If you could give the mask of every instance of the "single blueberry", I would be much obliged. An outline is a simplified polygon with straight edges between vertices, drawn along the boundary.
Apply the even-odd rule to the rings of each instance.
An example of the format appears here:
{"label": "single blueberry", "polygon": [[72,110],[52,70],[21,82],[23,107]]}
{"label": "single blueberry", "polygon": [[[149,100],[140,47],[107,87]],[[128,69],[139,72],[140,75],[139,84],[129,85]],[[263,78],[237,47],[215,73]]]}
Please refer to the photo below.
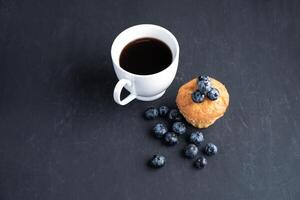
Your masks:
{"label": "single blueberry", "polygon": [[163,117],[167,115],[169,111],[169,108],[166,106],[160,106],[159,109],[159,115]]}
{"label": "single blueberry", "polygon": [[190,142],[196,144],[194,145],[198,145],[204,141],[203,133],[199,131],[194,131],[196,132],[192,132],[190,135],[189,140]]}
{"label": "single blueberry", "polygon": [[155,137],[160,138],[162,138],[167,132],[168,131],[166,125],[162,123],[157,123],[153,128],[152,130]]}
{"label": "single blueberry", "polygon": [[164,137],[164,141],[166,144],[171,146],[177,144],[178,142],[178,138],[176,134],[172,132],[167,132]]}
{"label": "single blueberry", "polygon": [[180,135],[184,134],[186,131],[186,127],[184,123],[182,122],[174,122],[172,126],[172,130],[176,133]]}
{"label": "single blueberry", "polygon": [[205,97],[206,96],[199,91],[201,90],[196,89],[198,90],[195,90],[192,94],[192,98],[193,102],[198,103],[200,103],[204,101]]}
{"label": "single blueberry", "polygon": [[168,118],[172,121],[181,121],[183,118],[178,109],[171,109],[169,112]]}
{"label": "single blueberry", "polygon": [[159,155],[157,153],[155,156],[154,154],[150,161],[149,163],[151,164],[149,165],[155,168],[160,168],[164,166],[166,161],[166,159],[163,155]]}
{"label": "single blueberry", "polygon": [[207,94],[207,97],[211,100],[217,100],[219,96],[219,92],[216,88],[212,88]]}
{"label": "single blueberry", "polygon": [[216,145],[213,144],[213,143],[210,143],[206,144],[206,145],[204,149],[204,153],[205,151],[206,155],[211,156],[216,154],[218,150]]}
{"label": "single blueberry", "polygon": [[201,156],[194,161],[194,166],[199,169],[201,169],[203,168],[207,165],[207,161],[205,157]]}
{"label": "single blueberry", "polygon": [[196,157],[196,156],[198,153],[198,147],[194,144],[191,144],[187,145],[184,149],[184,155],[188,158],[192,159],[192,158]]}
{"label": "single blueberry", "polygon": [[151,119],[156,119],[154,118],[158,117],[158,110],[156,108],[152,107],[148,108],[145,112],[145,117],[150,120]]}
{"label": "single blueberry", "polygon": [[204,75],[202,75],[198,77],[198,82],[203,81],[210,81],[208,76]]}
{"label": "single blueberry", "polygon": [[198,82],[198,88],[201,93],[202,94],[207,95],[207,94],[211,89],[211,83],[208,81],[202,81]]}

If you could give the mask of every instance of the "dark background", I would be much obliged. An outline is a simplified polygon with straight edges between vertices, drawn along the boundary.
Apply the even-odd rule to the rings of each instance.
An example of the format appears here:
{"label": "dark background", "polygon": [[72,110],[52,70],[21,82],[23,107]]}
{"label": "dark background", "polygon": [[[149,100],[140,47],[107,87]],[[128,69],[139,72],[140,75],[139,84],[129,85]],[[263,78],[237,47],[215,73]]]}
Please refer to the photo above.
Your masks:
{"label": "dark background", "polygon": [[[42,1],[0,0],[0,200],[60,199],[64,200],[123,199],[269,199],[300,199],[300,24],[300,1],[269,1],[265,0],[249,1],[152,1],[54,0]],[[113,88],[117,81],[110,59],[110,47],[117,34],[126,28],[141,23],[153,23],[166,27],[177,37],[181,49],[179,69],[174,82],[161,99],[153,102],[135,101],[123,107],[114,103],[112,97]],[[203,170],[193,170],[192,161],[183,158],[180,154],[184,141],[175,147],[166,147],[150,135],[149,130],[155,122],[143,120],[142,113],[147,107],[164,104],[175,107],[175,98],[179,86],[200,74],[207,74],[220,80],[226,85],[230,93],[230,106],[225,116],[203,132],[207,141],[214,142],[219,148],[219,154],[208,159],[208,166]],[[154,153],[163,153],[167,158],[167,165],[159,170],[151,170],[145,163]]]}

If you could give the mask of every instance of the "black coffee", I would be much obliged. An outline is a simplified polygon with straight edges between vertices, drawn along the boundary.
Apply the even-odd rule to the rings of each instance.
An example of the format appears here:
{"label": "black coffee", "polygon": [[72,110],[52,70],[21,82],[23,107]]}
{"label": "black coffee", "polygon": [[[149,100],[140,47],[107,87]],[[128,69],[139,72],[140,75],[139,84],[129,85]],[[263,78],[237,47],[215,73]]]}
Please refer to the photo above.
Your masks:
{"label": "black coffee", "polygon": [[168,67],[172,62],[172,54],[170,48],[163,42],[157,39],[151,38],[141,38],[131,42],[123,49],[121,53],[119,62],[121,67],[127,71],[136,74],[143,75],[147,75],[156,73],[161,71]]}

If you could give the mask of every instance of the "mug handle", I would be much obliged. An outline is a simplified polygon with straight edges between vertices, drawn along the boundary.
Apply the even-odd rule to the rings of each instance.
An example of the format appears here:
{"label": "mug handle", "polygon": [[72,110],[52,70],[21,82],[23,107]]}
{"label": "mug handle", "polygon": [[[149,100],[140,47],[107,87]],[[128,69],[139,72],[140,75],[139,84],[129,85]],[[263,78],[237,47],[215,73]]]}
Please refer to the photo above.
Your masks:
{"label": "mug handle", "polygon": [[114,101],[115,99],[115,102],[121,105],[125,105],[127,104],[136,98],[136,95],[132,94],[128,95],[127,97],[122,100],[120,99],[121,97],[121,92],[123,88],[126,84],[129,86],[133,85],[132,84],[131,81],[130,81],[126,79],[122,79],[120,80],[119,80],[114,89],[113,95]]}

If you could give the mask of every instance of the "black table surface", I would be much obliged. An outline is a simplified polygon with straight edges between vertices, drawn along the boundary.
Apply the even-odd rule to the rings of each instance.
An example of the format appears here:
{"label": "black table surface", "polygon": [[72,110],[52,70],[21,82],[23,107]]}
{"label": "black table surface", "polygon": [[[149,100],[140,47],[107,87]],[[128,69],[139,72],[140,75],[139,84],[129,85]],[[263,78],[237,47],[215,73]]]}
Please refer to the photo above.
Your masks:
{"label": "black table surface", "polygon": [[[57,0],[39,1],[1,0],[0,5],[0,195],[0,200],[26,200],[41,199],[45,200],[114,199],[229,199],[300,199],[300,36],[300,1],[175,1],[165,1]],[[112,91],[117,81],[110,58],[110,47],[117,34],[126,28],[140,23],[153,23],[167,28],[177,37],[181,50],[179,67],[175,80],[161,99],[151,102],[135,101],[126,106],[119,106],[112,100]],[[186,142],[182,139],[176,147],[167,147],[151,136],[149,129],[158,121],[145,121],[142,116],[146,107],[164,105],[174,107],[177,90],[181,85],[200,74],[207,74],[220,80],[227,86],[230,94],[230,106],[224,117],[203,131],[206,141],[215,143],[220,149],[216,156],[209,158],[207,168],[196,171],[192,166],[192,161],[182,157],[181,152]],[[157,170],[150,169],[145,163],[155,153],[166,155],[167,161],[165,168]]]}

